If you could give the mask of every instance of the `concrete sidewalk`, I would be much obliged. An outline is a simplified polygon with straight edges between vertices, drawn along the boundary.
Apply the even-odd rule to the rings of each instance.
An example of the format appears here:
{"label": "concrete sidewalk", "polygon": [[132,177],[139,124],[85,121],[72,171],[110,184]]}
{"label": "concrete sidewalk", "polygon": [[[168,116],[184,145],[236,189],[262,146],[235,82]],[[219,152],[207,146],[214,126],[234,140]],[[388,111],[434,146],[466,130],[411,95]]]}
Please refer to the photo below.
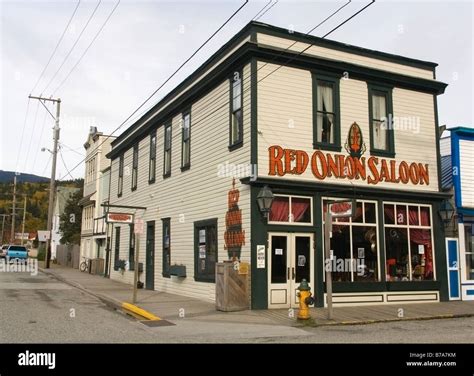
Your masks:
{"label": "concrete sidewalk", "polygon": [[[334,307],[334,320],[327,320],[327,308],[311,308],[311,315],[313,319],[303,322],[296,320],[297,310],[249,310],[237,312],[224,312],[216,311],[214,303],[162,292],[139,289],[136,305],[160,318],[175,322],[184,318],[199,321],[229,323],[259,324],[293,326],[351,325],[410,320],[420,320],[465,317],[474,316],[474,302],[463,302],[459,301],[435,303],[359,306],[355,307]],[[50,269],[40,269],[40,271],[98,298],[108,305],[121,311],[123,302],[132,302],[132,286],[105,278],[81,272],[75,269],[52,265]]]}

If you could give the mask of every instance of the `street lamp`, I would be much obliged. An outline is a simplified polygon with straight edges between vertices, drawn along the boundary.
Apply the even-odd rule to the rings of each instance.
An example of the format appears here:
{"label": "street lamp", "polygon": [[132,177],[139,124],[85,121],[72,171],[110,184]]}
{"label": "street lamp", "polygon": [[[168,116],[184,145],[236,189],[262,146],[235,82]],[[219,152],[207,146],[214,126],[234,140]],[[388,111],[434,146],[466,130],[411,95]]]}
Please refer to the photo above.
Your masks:
{"label": "street lamp", "polygon": [[274,197],[273,193],[270,188],[266,185],[260,190],[260,191],[257,197],[257,202],[261,213],[263,214],[264,218],[267,218],[271,208]]}
{"label": "street lamp", "polygon": [[443,200],[438,211],[438,213],[445,226],[449,225],[453,217],[455,210],[450,201],[448,200]]}

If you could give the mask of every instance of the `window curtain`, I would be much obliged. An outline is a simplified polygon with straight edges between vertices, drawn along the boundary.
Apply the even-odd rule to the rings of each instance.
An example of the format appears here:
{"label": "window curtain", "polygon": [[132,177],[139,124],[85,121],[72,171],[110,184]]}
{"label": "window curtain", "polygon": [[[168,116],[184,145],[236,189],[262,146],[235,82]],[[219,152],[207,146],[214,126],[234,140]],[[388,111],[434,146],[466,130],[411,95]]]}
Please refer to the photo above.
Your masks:
{"label": "window curtain", "polygon": [[326,113],[334,113],[333,100],[333,88],[331,84],[319,84],[318,87],[318,111],[323,112],[322,125],[321,123],[322,128],[320,129],[321,139],[322,142],[332,142],[331,139],[332,124],[330,116]]}
{"label": "window curtain", "polygon": [[[424,250],[425,266],[423,276],[424,274],[424,279],[431,279],[433,274],[433,260],[432,253],[431,232],[430,230],[418,229],[410,229],[410,240],[414,243],[418,245],[424,245]],[[411,250],[412,255],[418,253],[418,250]]]}
{"label": "window curtain", "polygon": [[293,221],[295,222],[299,222],[309,208],[309,202],[300,201],[300,202],[293,200],[292,203],[292,211]]}
{"label": "window curtain", "polygon": [[379,95],[372,95],[373,109],[373,119],[375,120],[373,123],[373,135],[374,145],[376,149],[380,149],[384,150],[387,149],[387,134],[388,130],[386,127],[386,123],[381,120],[386,117],[386,100],[385,96]]}
{"label": "window curtain", "polygon": [[290,219],[288,218],[289,212],[289,202],[288,198],[284,199],[279,199],[279,197],[275,198],[272,204],[269,216],[269,220],[272,221],[282,222],[286,222]]}

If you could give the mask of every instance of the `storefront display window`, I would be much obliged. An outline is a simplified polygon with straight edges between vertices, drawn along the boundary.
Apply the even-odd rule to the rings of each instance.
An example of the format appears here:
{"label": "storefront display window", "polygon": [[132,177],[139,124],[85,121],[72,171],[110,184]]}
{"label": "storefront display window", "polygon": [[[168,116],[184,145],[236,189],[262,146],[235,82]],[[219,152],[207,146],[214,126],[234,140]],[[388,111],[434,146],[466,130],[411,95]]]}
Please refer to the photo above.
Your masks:
{"label": "storefront display window", "polygon": [[[333,251],[332,272],[332,277],[335,282],[366,281],[379,281],[377,225],[377,221],[376,202],[358,200],[356,203],[356,209],[353,217],[339,218],[333,218],[331,245],[331,250]],[[328,200],[324,198],[323,203],[323,215],[327,209]]]}
{"label": "storefront display window", "polygon": [[386,281],[395,281],[434,280],[433,252],[433,245],[431,223],[431,207],[415,205],[384,203],[385,246],[386,254]]}
{"label": "storefront display window", "polygon": [[464,226],[465,239],[466,261],[466,280],[474,280],[474,233],[473,235],[474,229],[474,224],[465,223]]}

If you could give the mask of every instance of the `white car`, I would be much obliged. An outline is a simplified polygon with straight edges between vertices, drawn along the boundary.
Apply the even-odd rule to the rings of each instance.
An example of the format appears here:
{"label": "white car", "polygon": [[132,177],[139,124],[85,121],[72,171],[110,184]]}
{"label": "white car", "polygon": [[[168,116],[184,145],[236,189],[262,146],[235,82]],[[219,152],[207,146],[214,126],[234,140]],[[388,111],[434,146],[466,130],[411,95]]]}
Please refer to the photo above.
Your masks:
{"label": "white car", "polygon": [[2,247],[1,245],[0,252],[0,258],[5,258],[7,254],[7,251],[9,247],[9,245],[3,245]]}

